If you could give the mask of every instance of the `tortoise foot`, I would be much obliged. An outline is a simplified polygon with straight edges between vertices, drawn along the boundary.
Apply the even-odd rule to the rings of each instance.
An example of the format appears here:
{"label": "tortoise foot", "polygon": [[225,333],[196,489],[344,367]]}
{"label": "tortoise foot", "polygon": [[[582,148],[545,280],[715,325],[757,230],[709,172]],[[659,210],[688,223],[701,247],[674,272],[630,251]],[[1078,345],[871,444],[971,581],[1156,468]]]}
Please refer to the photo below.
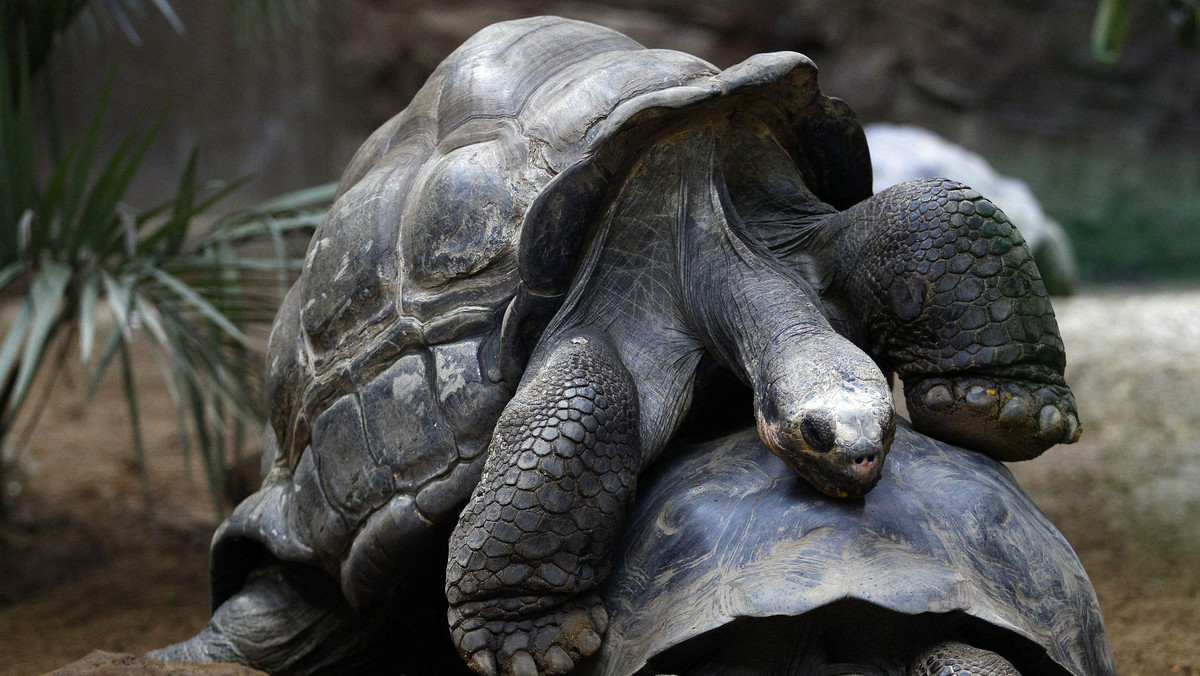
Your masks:
{"label": "tortoise foot", "polygon": [[567,673],[579,661],[597,651],[608,620],[596,591],[609,571],[608,555],[617,539],[631,497],[639,463],[637,387],[605,335],[595,332],[576,331],[538,348],[526,379],[499,419],[482,476],[450,539],[445,586],[451,635],[461,657],[479,674],[517,676]]}
{"label": "tortoise foot", "polygon": [[991,376],[973,376],[953,377],[933,376],[905,385],[905,395],[914,427],[938,439],[978,450],[1002,461],[1015,461],[1033,458],[1057,443],[1072,443],[1080,437],[1080,425],[1072,392],[1067,386]]}
{"label": "tortoise foot", "polygon": [[976,648],[967,644],[950,641],[946,641],[935,645],[925,650],[914,659],[908,671],[908,676],[1021,676],[1011,663],[996,653]]}
{"label": "tortoise foot", "polygon": [[[543,674],[564,674],[571,670],[582,660],[595,653],[601,645],[601,637],[607,629],[608,617],[598,596],[590,592],[538,613],[548,597],[507,598],[468,603],[450,610],[450,619],[453,639],[460,653],[474,671],[482,676],[539,676]],[[532,615],[523,612],[532,607]]]}

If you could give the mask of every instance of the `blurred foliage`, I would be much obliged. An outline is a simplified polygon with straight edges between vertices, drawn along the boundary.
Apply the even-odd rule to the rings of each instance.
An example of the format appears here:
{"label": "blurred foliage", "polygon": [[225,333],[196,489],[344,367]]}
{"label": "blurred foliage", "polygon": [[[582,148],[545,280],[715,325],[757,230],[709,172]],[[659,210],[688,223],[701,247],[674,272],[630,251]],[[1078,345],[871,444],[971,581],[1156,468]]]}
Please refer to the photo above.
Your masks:
{"label": "blurred foliage", "polygon": [[1200,48],[1200,0],[1168,0],[1168,7],[1169,17],[1176,30],[1178,38],[1182,44],[1192,49]]}
{"label": "blurred foliage", "polygon": [[[17,65],[19,45],[23,39],[31,73],[38,73],[59,41],[76,39],[80,33],[94,42],[116,29],[130,42],[139,46],[141,38],[137,25],[148,13],[147,5],[152,5],[177,34],[185,34],[186,28],[169,0],[24,0],[0,0],[0,25],[3,31],[3,46],[10,65]],[[266,34],[281,36],[291,27],[310,23],[317,8],[317,0],[229,0],[234,12],[234,28],[238,35],[261,37]]]}
{"label": "blurred foliage", "polygon": [[1196,261],[1200,259],[1200,239],[1196,232],[1196,214],[1200,214],[1200,196],[1171,194],[1164,190],[1143,186],[1119,186],[1093,197],[1095,212],[1090,209],[1056,213],[1069,233],[1080,262],[1082,276],[1092,282],[1109,283],[1137,283],[1194,280],[1197,274]]}
{"label": "blurred foliage", "polygon": [[[1130,0],[1099,0],[1093,25],[1091,45],[1093,54],[1096,59],[1107,64],[1114,64],[1119,60],[1124,41],[1129,20]],[[1195,49],[1200,45],[1200,0],[1165,0],[1164,4],[1168,18],[1175,29],[1177,38],[1184,46]]]}
{"label": "blurred foliage", "polygon": [[[58,373],[77,355],[95,388],[114,361],[118,363],[128,404],[135,455],[145,483],[144,448],[131,356],[131,343],[140,337],[147,339],[175,402],[186,457],[194,444],[200,450],[215,509],[222,510],[225,473],[249,427],[261,423],[258,369],[261,360],[252,353],[246,335],[251,326],[269,324],[300,260],[289,254],[288,233],[309,233],[319,221],[336,188],[330,184],[280,197],[253,208],[218,217],[201,229],[196,221],[243,182],[199,182],[195,150],[183,170],[175,193],[154,207],[138,211],[122,201],[157,132],[162,116],[136,120],[107,157],[99,149],[112,83],[106,84],[83,135],[63,151],[51,141],[49,169],[40,171],[37,149],[41,124],[34,112],[32,81],[73,21],[109,19],[135,40],[131,18],[145,9],[138,0],[6,0],[0,3],[0,22],[5,40],[0,67],[0,297],[16,298],[15,313],[0,342],[0,485],[6,489],[3,458],[17,455],[25,444]],[[152,2],[178,31],[183,27],[166,0]],[[33,384],[42,373],[40,402],[27,409]],[[24,439],[14,440],[17,419],[24,409]],[[242,1],[243,11],[263,11],[258,1]],[[266,242],[269,254],[252,253],[254,242]]]}
{"label": "blurred foliage", "polygon": [[318,4],[316,0],[291,0],[283,3],[278,0],[232,0],[235,13],[235,26],[236,34],[243,39],[250,39],[268,33],[275,37],[283,37],[292,27],[308,25],[315,15]]}
{"label": "blurred foliage", "polygon": [[1112,64],[1118,61],[1128,21],[1129,4],[1128,0],[1100,0],[1097,10],[1092,32],[1092,50],[1095,57],[1102,62]]}

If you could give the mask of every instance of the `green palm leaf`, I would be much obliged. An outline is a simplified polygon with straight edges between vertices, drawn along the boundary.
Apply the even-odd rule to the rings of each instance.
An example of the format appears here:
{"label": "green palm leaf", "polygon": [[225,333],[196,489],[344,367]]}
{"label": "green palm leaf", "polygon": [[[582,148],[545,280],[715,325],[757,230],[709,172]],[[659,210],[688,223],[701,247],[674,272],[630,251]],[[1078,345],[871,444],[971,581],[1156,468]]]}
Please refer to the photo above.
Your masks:
{"label": "green palm leaf", "polygon": [[11,420],[22,402],[45,353],[47,345],[55,334],[63,329],[60,314],[66,301],[65,294],[71,278],[71,268],[53,261],[42,266],[30,287],[27,302],[32,311],[16,376],[16,380],[5,413]]}
{"label": "green palm leaf", "polygon": [[[35,123],[30,82],[55,36],[76,17],[109,20],[135,40],[134,21],[149,4],[140,0],[30,0],[0,3],[0,20],[5,36],[0,69],[0,292],[25,294],[0,341],[0,445],[9,440],[32,383],[48,362],[58,369],[72,352],[66,348],[77,339],[80,364],[90,371],[92,392],[116,361],[128,403],[135,460],[144,468],[145,450],[131,348],[135,340],[147,340],[176,405],[186,460],[193,445],[198,448],[216,508],[222,505],[226,464],[236,455],[247,426],[261,424],[263,411],[258,398],[258,357],[248,346],[247,332],[252,325],[270,322],[283,292],[301,262],[290,240],[307,237],[320,219],[336,188],[331,184],[279,197],[251,209],[226,214],[201,231],[195,223],[244,182],[198,183],[198,155],[194,150],[183,168],[176,192],[153,208],[137,211],[125,204],[126,195],[158,131],[163,115],[130,124],[113,151],[100,152],[112,82],[109,78],[84,132],[62,152],[53,152],[46,171],[35,162]],[[180,32],[183,26],[167,0],[148,0]],[[242,1],[239,11],[280,12],[288,5]],[[266,241],[275,255],[245,254],[245,245]],[[23,423],[31,430],[39,410]],[[98,341],[103,345],[93,363]]]}

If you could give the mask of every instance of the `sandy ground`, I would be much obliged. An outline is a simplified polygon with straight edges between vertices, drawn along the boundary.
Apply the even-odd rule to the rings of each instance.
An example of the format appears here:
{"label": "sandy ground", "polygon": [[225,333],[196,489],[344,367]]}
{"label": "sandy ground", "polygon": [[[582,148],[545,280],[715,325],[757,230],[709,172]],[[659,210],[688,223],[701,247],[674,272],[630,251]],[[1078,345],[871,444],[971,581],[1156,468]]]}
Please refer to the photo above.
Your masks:
{"label": "sandy ground", "polygon": [[[1096,586],[1120,672],[1127,675],[1200,674],[1200,393],[1200,291],[1124,292],[1089,292],[1056,303],[1070,361],[1068,377],[1080,404],[1085,436],[1076,446],[1057,448],[1037,460],[1012,467],[1021,482],[1075,547]],[[138,653],[191,635],[207,618],[207,543],[216,520],[197,465],[189,472],[181,454],[171,401],[148,355],[139,353],[138,383],[144,395],[150,508],[146,509],[127,431],[127,412],[115,377],[89,402],[78,381],[61,383],[20,462],[22,481],[17,522],[0,527],[0,676],[38,674],[78,659],[94,649]]]}

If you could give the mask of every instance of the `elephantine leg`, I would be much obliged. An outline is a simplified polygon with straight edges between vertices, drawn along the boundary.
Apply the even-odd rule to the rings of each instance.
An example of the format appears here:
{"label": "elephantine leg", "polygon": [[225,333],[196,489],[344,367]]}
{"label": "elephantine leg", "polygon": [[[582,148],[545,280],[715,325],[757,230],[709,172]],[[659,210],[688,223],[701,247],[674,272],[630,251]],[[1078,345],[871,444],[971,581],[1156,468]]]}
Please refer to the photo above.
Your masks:
{"label": "elephantine leg", "polygon": [[1021,676],[1012,664],[996,653],[979,649],[963,643],[947,641],[934,645],[918,655],[909,667],[908,676]]}
{"label": "elephantine leg", "polygon": [[479,674],[529,676],[540,673],[562,674],[598,649],[608,619],[595,590],[608,573],[608,555],[618,535],[640,466],[636,387],[605,335],[590,331],[568,331],[551,343],[543,344],[534,355],[524,381],[499,420],[482,477],[451,538],[446,586],[452,635],[462,657]]}
{"label": "elephantine leg", "polygon": [[336,585],[316,570],[308,573],[273,564],[252,572],[241,590],[215,611],[207,627],[191,639],[148,653],[146,658],[165,661],[242,663],[275,674],[306,674],[326,668],[342,673],[374,673],[380,666],[373,652],[372,643],[377,637],[370,622],[356,616],[340,597]]}
{"label": "elephantine leg", "polygon": [[822,256],[831,267],[823,286],[825,295],[841,316],[845,331],[886,368],[901,376],[913,424],[920,430],[945,441],[978,449],[1004,461],[1033,458],[1054,444],[1075,442],[1080,431],[1074,398],[1063,377],[1065,354],[1051,304],[1030,252],[1019,232],[995,205],[967,187],[941,178],[901,183],[848,210],[829,217],[823,226],[836,233]]}

